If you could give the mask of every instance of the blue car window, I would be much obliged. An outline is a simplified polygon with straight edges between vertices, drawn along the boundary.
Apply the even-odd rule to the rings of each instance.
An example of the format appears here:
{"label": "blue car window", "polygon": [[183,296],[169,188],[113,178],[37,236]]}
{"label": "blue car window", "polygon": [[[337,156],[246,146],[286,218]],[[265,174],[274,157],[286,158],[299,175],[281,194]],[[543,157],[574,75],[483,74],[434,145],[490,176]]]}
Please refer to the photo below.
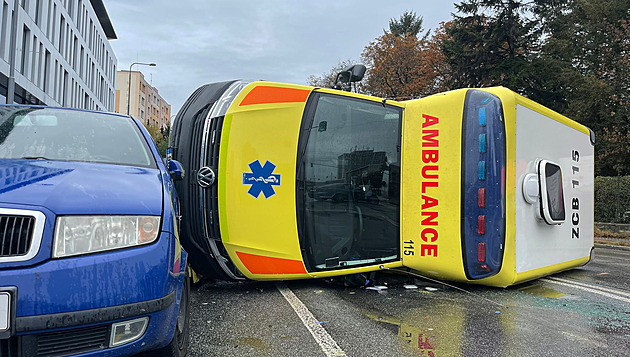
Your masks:
{"label": "blue car window", "polygon": [[37,107],[4,107],[1,112],[0,125],[0,158],[24,159],[41,159],[67,161],[94,162],[145,167],[155,167],[155,162],[146,141],[135,123],[129,117],[101,113]]}

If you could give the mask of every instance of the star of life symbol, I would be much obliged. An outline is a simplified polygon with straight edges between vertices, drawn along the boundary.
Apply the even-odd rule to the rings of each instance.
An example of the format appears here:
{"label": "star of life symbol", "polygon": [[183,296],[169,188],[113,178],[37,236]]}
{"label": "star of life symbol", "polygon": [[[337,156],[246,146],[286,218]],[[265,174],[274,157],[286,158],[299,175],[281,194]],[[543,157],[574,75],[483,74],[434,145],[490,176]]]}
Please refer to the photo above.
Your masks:
{"label": "star of life symbol", "polygon": [[273,186],[280,186],[280,174],[274,174],[273,172],[277,166],[269,161],[264,162],[266,163],[262,167],[258,159],[248,164],[251,173],[245,172],[243,174],[243,185],[251,185],[251,186],[247,193],[257,199],[262,191],[266,199],[276,194]]}

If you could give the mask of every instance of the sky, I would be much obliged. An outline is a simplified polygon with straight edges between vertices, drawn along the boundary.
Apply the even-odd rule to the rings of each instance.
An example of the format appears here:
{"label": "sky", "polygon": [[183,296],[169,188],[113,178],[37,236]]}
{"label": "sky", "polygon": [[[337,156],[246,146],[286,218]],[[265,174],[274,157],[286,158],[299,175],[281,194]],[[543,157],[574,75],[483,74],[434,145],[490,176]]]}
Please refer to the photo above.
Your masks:
{"label": "sky", "polygon": [[133,70],[139,70],[170,105],[174,115],[193,91],[204,84],[236,79],[273,81],[306,84],[310,75],[321,76],[342,61],[351,60],[358,64],[364,47],[383,33],[392,18],[398,19],[405,11],[413,11],[423,18],[424,30],[435,29],[441,22],[450,20],[454,11],[453,1],[435,0],[317,0],[211,0],[104,0],[105,5],[118,38],[110,42],[118,61],[117,70],[128,70],[132,62],[157,63],[155,67],[134,65]]}

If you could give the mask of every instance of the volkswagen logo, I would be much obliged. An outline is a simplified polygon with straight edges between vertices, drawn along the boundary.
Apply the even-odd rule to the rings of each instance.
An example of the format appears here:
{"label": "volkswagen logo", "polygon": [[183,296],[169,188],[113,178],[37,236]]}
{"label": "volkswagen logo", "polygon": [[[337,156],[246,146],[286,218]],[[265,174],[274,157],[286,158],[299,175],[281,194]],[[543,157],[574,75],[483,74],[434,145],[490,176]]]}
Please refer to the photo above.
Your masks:
{"label": "volkswagen logo", "polygon": [[210,186],[214,183],[216,179],[216,175],[212,168],[204,166],[199,169],[197,175],[197,181],[199,185],[203,188],[206,188]]}

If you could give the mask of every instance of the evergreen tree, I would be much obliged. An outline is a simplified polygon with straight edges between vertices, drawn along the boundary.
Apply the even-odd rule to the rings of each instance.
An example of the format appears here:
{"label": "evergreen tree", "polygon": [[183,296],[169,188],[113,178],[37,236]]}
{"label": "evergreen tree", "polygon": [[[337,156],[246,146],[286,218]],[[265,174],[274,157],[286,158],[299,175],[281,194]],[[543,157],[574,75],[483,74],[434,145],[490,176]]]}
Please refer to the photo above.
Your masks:
{"label": "evergreen tree", "polygon": [[455,5],[458,15],[454,15],[454,19],[446,31],[448,37],[442,40],[441,47],[451,69],[452,87],[481,87],[503,85],[521,93],[526,92],[531,86],[529,56],[537,50],[536,34],[532,22],[523,15],[532,8],[530,4],[520,0],[467,0]]}
{"label": "evergreen tree", "polygon": [[[406,11],[401,15],[399,20],[392,18],[389,22],[389,32],[397,37],[402,36],[415,36],[417,37],[420,32],[423,31],[423,17],[417,16],[415,12],[411,11]],[[428,33],[422,38],[424,39],[427,37]]]}
{"label": "evergreen tree", "polygon": [[588,0],[574,0],[564,3],[557,0],[537,0],[536,12],[540,16],[541,30],[546,40],[541,52],[541,57],[548,66],[554,68],[547,78],[547,83],[554,83],[555,93],[566,98],[559,108],[552,108],[588,126],[595,131],[598,138],[596,148],[596,175],[613,175],[630,173],[630,164],[627,152],[627,140],[630,129],[630,0],[612,0],[608,1]]}

